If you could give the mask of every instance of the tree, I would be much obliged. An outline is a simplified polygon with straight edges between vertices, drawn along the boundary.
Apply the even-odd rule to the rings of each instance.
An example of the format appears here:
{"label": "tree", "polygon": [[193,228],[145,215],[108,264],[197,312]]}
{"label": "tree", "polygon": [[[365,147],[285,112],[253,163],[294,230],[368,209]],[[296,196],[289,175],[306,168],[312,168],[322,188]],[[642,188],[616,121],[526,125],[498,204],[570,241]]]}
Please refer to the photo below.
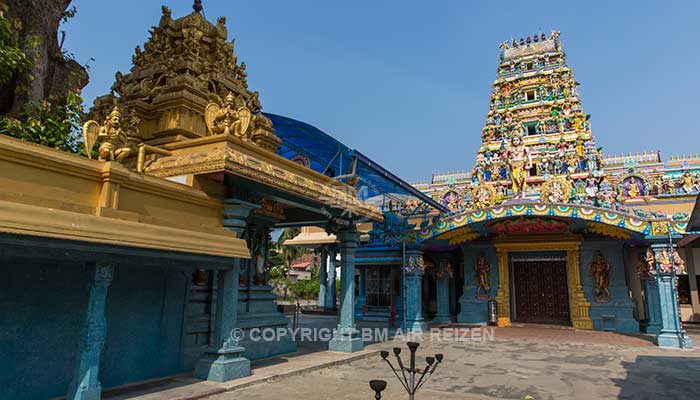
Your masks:
{"label": "tree", "polygon": [[[59,102],[67,97],[68,93],[81,89],[88,83],[87,70],[64,52],[58,40],[58,31],[60,24],[75,14],[75,8],[68,9],[71,0],[0,0],[0,5],[4,10],[2,18],[7,20],[2,24],[11,28],[10,40],[2,44],[13,57],[8,63],[0,63],[0,76],[8,74],[12,77],[4,82],[0,81],[0,115],[5,114],[15,117],[21,116],[29,105],[38,107],[43,100],[52,99]],[[16,50],[21,51],[28,63],[22,62],[22,57]]]}
{"label": "tree", "polygon": [[0,0],[0,133],[23,140],[71,152],[78,152],[81,148],[80,123],[84,115],[79,89],[85,86],[88,80],[86,69],[62,52],[56,38],[59,23],[75,15],[75,8],[65,10],[71,1],[10,0],[7,5]]}

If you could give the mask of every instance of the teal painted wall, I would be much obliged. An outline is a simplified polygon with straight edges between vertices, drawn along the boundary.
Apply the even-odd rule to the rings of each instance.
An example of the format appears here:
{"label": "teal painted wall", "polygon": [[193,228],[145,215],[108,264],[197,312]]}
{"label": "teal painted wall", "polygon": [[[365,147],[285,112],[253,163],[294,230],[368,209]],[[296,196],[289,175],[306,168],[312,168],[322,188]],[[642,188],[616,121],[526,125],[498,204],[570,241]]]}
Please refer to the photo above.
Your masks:
{"label": "teal painted wall", "polygon": [[[74,371],[79,333],[82,326],[88,295],[87,277],[83,268],[61,262],[32,262],[0,257],[3,273],[0,283],[0,357],[5,367],[0,370],[0,400],[41,399],[65,395]],[[110,287],[106,306],[107,336],[101,365],[100,378],[103,388],[177,373],[186,370],[182,363],[181,354],[184,305],[188,278],[182,272],[144,269],[137,266],[120,265],[115,268],[114,279]]]}
{"label": "teal painted wall", "polygon": [[107,335],[101,366],[101,381],[103,388],[116,386],[131,382],[165,376],[185,371],[182,358],[182,342],[184,306],[188,280],[181,271],[145,270],[134,267],[117,267],[110,288],[106,305]]}
{"label": "teal painted wall", "polygon": [[65,395],[72,377],[78,334],[86,308],[88,291],[84,283],[85,277],[82,270],[57,262],[45,262],[40,266],[24,261],[0,258],[3,276],[0,280],[0,359],[3,365],[0,369],[0,400],[42,399]]}

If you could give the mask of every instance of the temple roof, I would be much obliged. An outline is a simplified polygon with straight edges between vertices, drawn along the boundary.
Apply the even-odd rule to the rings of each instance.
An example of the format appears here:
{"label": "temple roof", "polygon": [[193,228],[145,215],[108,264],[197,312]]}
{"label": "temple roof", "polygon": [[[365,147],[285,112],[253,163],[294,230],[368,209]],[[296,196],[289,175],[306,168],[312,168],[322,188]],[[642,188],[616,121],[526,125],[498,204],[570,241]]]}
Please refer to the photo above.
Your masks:
{"label": "temple roof", "polygon": [[354,174],[359,178],[359,197],[363,200],[379,197],[386,197],[393,200],[401,200],[407,197],[414,197],[440,211],[445,211],[444,207],[374,161],[357,150],[352,149],[323,131],[307,123],[283,116],[269,113],[264,113],[272,122],[277,135],[282,139],[282,143],[277,152],[281,156],[297,162],[323,174],[334,177],[343,176],[347,178]]}

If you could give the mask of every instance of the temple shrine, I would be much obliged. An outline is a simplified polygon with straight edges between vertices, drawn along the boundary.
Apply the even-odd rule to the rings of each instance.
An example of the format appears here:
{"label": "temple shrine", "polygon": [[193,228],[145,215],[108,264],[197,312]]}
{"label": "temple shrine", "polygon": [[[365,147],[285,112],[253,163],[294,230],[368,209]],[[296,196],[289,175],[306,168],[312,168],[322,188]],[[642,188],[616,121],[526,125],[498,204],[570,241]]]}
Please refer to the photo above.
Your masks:
{"label": "temple shrine", "polygon": [[239,60],[223,16],[212,23],[203,16],[201,1],[194,1],[194,12],[176,19],[165,5],[146,43],[135,48],[129,72],[117,72],[109,94],[96,98],[82,129],[86,158],[0,135],[0,260],[9,271],[0,284],[1,345],[8,368],[0,372],[0,385],[8,398],[100,399],[104,391],[181,374],[220,383],[251,375],[251,361],[296,352],[296,342],[284,335],[272,341],[251,341],[252,330],[286,330],[290,320],[278,310],[269,280],[271,232],[288,227],[302,227],[301,234],[284,244],[314,248],[321,261],[319,307],[338,312],[338,323],[327,346],[331,352],[356,352],[365,348],[356,326],[356,320],[386,321],[412,333],[455,323],[506,327],[514,323],[556,324],[578,329],[652,334],[660,347],[691,347],[680,321],[699,317],[696,274],[700,205],[694,205],[699,189],[700,157],[661,158],[660,152],[611,156],[604,153],[583,110],[578,88],[557,31],[501,44],[498,70],[472,171],[434,175],[430,183],[409,184],[360,152],[307,123],[264,111],[259,93],[249,86],[247,65]]}
{"label": "temple shrine", "polygon": [[[358,267],[356,313],[358,319],[398,321],[405,330],[425,330],[429,323],[487,324],[491,319],[500,326],[521,323],[552,324],[625,333],[645,332],[656,334],[659,346],[683,347],[689,344],[677,322],[679,310],[675,305],[675,295],[661,289],[677,275],[681,315],[686,321],[697,317],[699,310],[695,265],[698,255],[685,228],[700,187],[700,160],[698,156],[674,157],[664,163],[659,151],[620,155],[606,155],[591,129],[591,116],[585,113],[572,69],[567,63],[558,31],[500,43],[497,74],[480,138],[481,144],[471,171],[434,174],[431,182],[412,184],[426,196],[384,201],[385,221],[373,224],[355,260]],[[311,246],[311,227],[289,243]],[[670,250],[671,241],[681,248]],[[493,313],[489,313],[489,302],[494,303]]]}

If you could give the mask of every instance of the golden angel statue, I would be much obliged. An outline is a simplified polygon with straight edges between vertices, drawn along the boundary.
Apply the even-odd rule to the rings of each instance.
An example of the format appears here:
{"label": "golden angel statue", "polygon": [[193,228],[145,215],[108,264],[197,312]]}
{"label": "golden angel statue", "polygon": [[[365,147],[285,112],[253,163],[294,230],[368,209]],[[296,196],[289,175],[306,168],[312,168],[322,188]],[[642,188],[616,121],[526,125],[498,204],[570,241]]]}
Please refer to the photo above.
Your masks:
{"label": "golden angel statue", "polygon": [[[89,158],[92,158],[91,153],[93,148],[98,141],[101,141],[98,151],[98,160],[103,161],[121,161],[132,153],[132,148],[129,144],[128,138],[124,128],[122,114],[116,104],[104,121],[102,125],[93,120],[89,120],[84,123],[82,133],[86,152]],[[137,119],[134,123],[138,123]]]}
{"label": "golden angel statue", "polygon": [[244,105],[239,107],[236,105],[236,101],[233,94],[229,93],[221,104],[211,103],[206,106],[205,111],[205,121],[208,129],[211,134],[232,134],[241,140],[248,141],[250,138],[248,131],[252,118],[252,114],[250,109]]}

